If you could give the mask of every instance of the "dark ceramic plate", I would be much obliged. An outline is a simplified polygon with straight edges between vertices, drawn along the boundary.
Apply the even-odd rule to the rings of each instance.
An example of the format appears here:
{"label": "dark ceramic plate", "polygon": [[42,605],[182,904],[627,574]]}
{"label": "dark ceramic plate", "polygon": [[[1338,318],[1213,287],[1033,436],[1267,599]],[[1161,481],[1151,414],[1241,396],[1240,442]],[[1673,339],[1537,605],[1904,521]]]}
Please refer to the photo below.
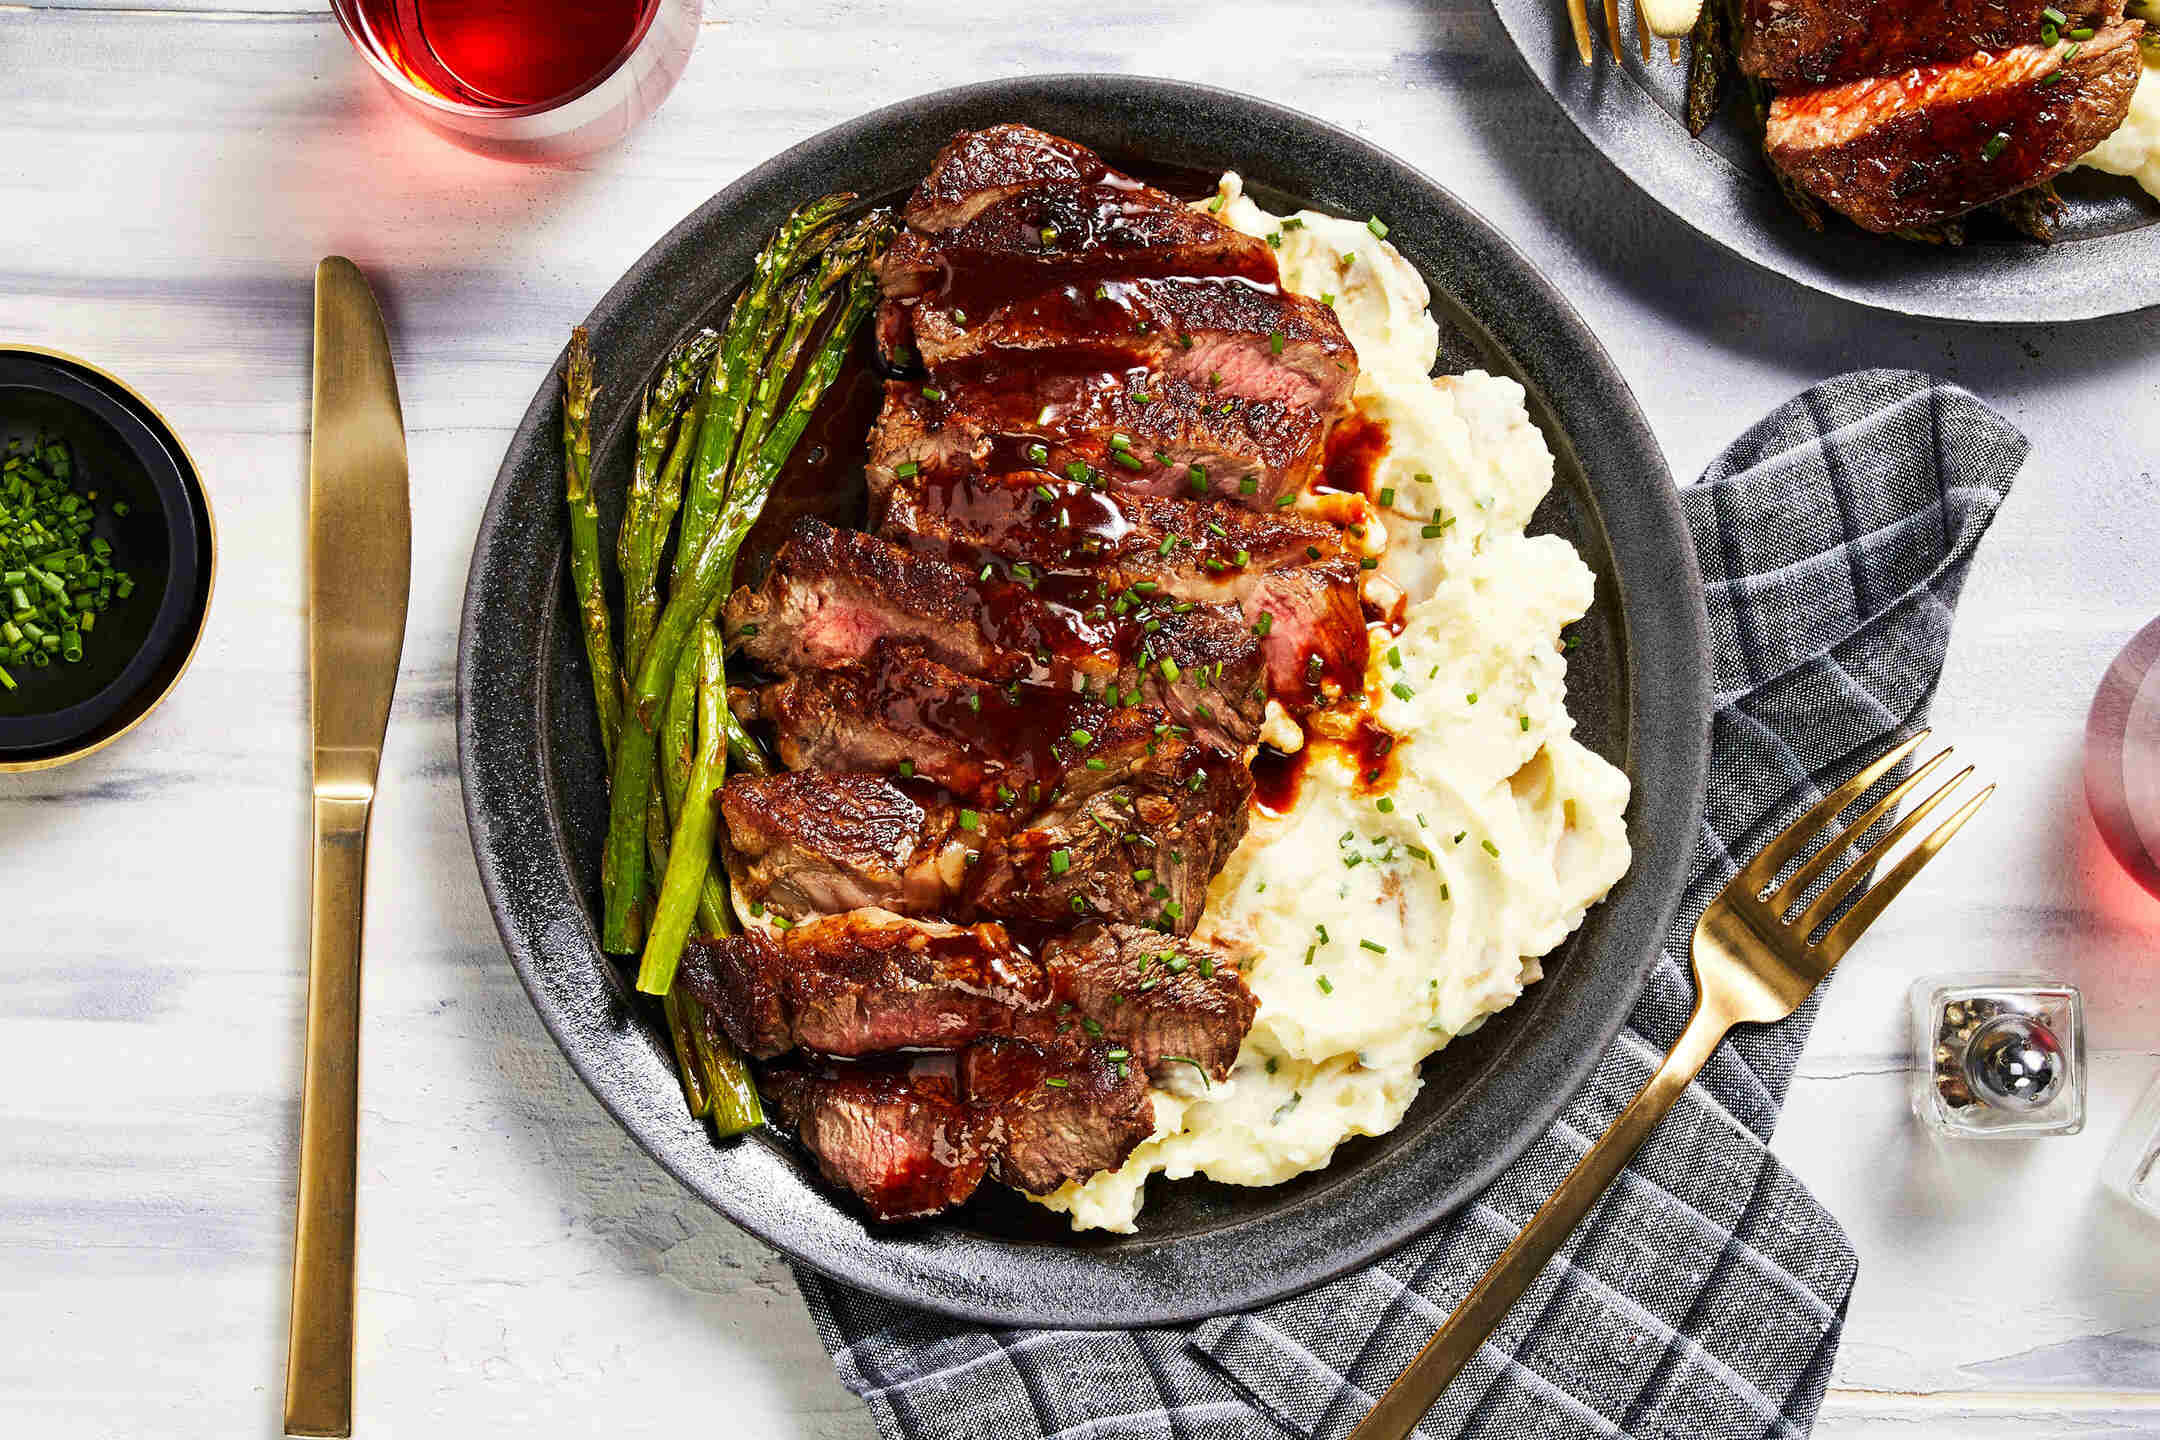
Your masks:
{"label": "dark ceramic plate", "polygon": [[604,776],[562,561],[564,535],[557,381],[549,374],[511,446],[481,527],[469,581],[460,654],[460,746],[468,814],[482,878],[506,945],[546,1025],[601,1101],[663,1166],[742,1226],[824,1273],[911,1304],[998,1324],[1106,1327],[1166,1323],[1255,1306],[1366,1263],[1462,1204],[1541,1131],[1594,1066],[1622,1022],[1674,908],[1700,808],[1705,750],[1705,625],[1698,574],[1664,462],[1623,382],[1580,319],[1511,246],[1444,189],[1359,140],[1301,115],[1236,95],[1163,81],[1090,75],[985,84],[907,101],[822,134],[738,181],[667,235],[602,301],[590,319],[604,405],[594,473],[604,504],[619,500],[631,444],[630,403],[679,334],[717,315],[763,236],[801,199],[843,187],[874,197],[904,194],[956,129],[1021,119],[1158,170],[1244,173],[1262,201],[1387,218],[1391,237],[1432,283],[1447,369],[1483,366],[1519,377],[1558,460],[1559,480],[1536,525],[1571,538],[1598,574],[1598,602],[1570,666],[1571,705],[1585,740],[1631,773],[1634,867],[1517,1006],[1434,1058],[1421,1096],[1396,1132],[1344,1146],[1331,1167],[1271,1190],[1156,1180],[1137,1236],[1072,1235],[1061,1218],[992,1187],[966,1209],[932,1223],[875,1229],[817,1179],[798,1151],[768,1135],[718,1145],[685,1114],[663,1030],[594,941]]}
{"label": "dark ceramic plate", "polygon": [[1833,216],[1823,233],[1811,232],[1786,205],[1730,105],[1697,142],[1684,125],[1685,64],[1672,64],[1659,44],[1647,66],[1631,52],[1616,66],[1599,35],[1597,64],[1586,69],[1577,56],[1564,0],[1491,0],[1529,72],[1609,161],[1658,203],[1707,237],[1755,264],[1823,292],[1904,315],[1987,323],[2056,322],[2128,313],[2160,304],[2160,204],[2129,179],[2078,169],[2064,174],[2058,187],[2071,207],[2056,242],[2045,247],[1978,223],[1965,246],[1939,248],[1869,234]]}

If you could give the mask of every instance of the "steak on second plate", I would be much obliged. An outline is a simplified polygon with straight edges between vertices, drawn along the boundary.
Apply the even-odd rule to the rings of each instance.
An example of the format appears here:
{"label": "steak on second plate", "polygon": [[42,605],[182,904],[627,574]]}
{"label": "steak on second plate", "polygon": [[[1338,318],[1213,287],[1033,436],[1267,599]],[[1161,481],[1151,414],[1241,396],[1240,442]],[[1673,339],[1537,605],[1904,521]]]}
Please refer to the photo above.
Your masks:
{"label": "steak on second plate", "polygon": [[1734,51],[1743,72],[1781,87],[1815,86],[1872,76],[1889,76],[1918,64],[2001,51],[2038,40],[2048,19],[2041,12],[2051,9],[2066,17],[2059,29],[2103,28],[2123,19],[2121,0],[1929,0],[1744,0]]}
{"label": "steak on second plate", "polygon": [[1871,231],[1887,232],[1936,223],[2049,180],[2114,131],[2126,116],[2142,67],[2137,37],[2143,27],[2133,21],[2103,29],[2065,59],[2069,47],[2028,44],[1836,85],[1778,94],[1770,108],[1766,141],[1771,159],[1806,190]]}

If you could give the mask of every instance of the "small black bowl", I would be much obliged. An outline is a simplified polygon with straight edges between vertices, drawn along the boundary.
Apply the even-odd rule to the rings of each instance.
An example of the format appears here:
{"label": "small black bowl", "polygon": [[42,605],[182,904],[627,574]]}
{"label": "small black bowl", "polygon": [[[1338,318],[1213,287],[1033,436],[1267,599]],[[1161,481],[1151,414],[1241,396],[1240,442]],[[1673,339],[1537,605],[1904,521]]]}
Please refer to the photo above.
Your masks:
{"label": "small black bowl", "polygon": [[[166,695],[188,665],[203,628],[214,572],[214,527],[198,474],[184,447],[153,406],[117,379],[75,357],[28,347],[0,347],[0,445],[48,434],[66,442],[74,455],[77,488],[98,493],[96,533],[111,543],[114,565],[134,577],[134,593],[98,616],[98,629],[87,637],[82,662],[10,668],[18,688],[0,691],[0,773],[61,765],[103,747],[139,723]],[[126,502],[128,515],[113,515],[115,501]]]}

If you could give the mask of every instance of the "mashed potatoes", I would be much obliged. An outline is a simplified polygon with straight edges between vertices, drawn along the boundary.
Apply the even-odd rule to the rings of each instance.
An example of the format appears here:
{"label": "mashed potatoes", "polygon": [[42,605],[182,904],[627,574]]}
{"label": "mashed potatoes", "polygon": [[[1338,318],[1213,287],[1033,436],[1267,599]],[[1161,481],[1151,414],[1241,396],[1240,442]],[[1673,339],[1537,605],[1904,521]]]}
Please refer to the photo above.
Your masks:
{"label": "mashed potatoes", "polygon": [[2153,49],[2146,49],[2143,69],[2128,115],[2118,129],[2077,163],[2092,168],[2133,178],[2148,192],[2160,198],[2160,60]]}
{"label": "mashed potatoes", "polygon": [[1239,955],[1260,1010],[1231,1076],[1212,1086],[1182,1076],[1156,1095],[1157,1134],[1122,1167],[1041,1198],[1081,1227],[1132,1231],[1152,1172],[1266,1186],[1327,1164],[1343,1139],[1392,1130],[1417,1094],[1423,1059],[1514,1001],[1540,974],[1539,959],[1569,934],[1627,868],[1627,777],[1573,740],[1560,632],[1590,606],[1594,578],[1566,541],[1522,533],[1552,479],[1552,460],[1514,382],[1480,373],[1430,379],[1438,337],[1423,278],[1365,223],[1306,212],[1279,218],[1257,207],[1231,173],[1206,205],[1237,229],[1274,242],[1286,287],[1333,304],[1362,361],[1352,421],[1385,425],[1389,443],[1374,472],[1382,514],[1366,517],[1370,599],[1402,607],[1400,634],[1377,628],[1366,688],[1370,717],[1396,739],[1383,756],[1350,741],[1344,717],[1316,720],[1294,806],[1283,816],[1256,815],[1249,835],[1214,883],[1200,935]]}

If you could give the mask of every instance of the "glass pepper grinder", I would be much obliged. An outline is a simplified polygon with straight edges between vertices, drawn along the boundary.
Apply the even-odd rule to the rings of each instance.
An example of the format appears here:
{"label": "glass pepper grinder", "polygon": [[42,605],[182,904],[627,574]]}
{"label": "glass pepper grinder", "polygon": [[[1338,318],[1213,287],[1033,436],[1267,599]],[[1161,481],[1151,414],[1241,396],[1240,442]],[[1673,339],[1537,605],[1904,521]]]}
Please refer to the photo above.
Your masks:
{"label": "glass pepper grinder", "polygon": [[2086,1084],[2081,995],[2074,986],[2032,973],[1977,977],[1938,977],[1917,981],[1911,991],[1914,1065],[1911,1076],[1912,1105],[1918,1118],[1938,1135],[1950,1138],[2022,1138],[2076,1134],[2083,1128]]}

